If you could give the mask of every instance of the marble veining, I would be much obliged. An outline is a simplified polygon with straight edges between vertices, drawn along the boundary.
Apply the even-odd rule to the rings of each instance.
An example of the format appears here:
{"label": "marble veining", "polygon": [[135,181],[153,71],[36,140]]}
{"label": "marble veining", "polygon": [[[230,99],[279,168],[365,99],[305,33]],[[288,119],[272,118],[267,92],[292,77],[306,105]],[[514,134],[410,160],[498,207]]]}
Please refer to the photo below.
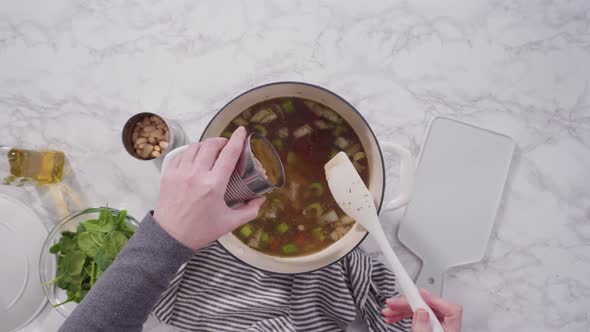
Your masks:
{"label": "marble veining", "polygon": [[[0,12],[0,143],[14,146],[65,150],[71,167],[64,185],[32,189],[0,187],[0,191],[27,201],[50,227],[59,217],[76,208],[107,203],[128,209],[138,219],[155,203],[158,187],[158,170],[150,163],[142,163],[127,156],[119,139],[123,121],[136,112],[152,111],[180,121],[190,137],[196,139],[215,112],[234,96],[254,86],[278,80],[299,80],[326,86],[354,104],[368,120],[380,140],[404,144],[417,156],[428,121],[436,115],[445,115],[509,135],[518,146],[504,198],[486,255],[482,262],[452,269],[446,275],[444,295],[465,305],[465,331],[590,331],[590,65],[590,2],[585,0],[411,1],[174,1],[25,1],[2,1]],[[421,263],[397,241],[396,234],[401,211],[385,215],[387,233],[408,270],[415,276]],[[56,331],[61,318],[49,307],[26,331]],[[379,258],[377,247],[370,240],[363,244],[369,255]],[[389,188],[395,192],[394,171]]]}

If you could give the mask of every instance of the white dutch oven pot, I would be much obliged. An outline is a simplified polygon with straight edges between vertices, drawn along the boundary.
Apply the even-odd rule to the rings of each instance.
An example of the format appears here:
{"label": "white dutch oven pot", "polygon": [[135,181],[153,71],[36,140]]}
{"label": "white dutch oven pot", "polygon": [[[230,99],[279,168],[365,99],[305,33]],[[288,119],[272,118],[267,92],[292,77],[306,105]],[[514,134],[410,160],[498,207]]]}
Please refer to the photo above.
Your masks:
{"label": "white dutch oven pot", "polygon": [[[299,97],[311,100],[325,105],[338,113],[347,121],[358,136],[368,158],[369,176],[368,186],[379,210],[391,210],[399,208],[407,204],[409,200],[414,178],[414,161],[409,151],[405,148],[389,142],[381,142],[381,147],[369,125],[359,112],[350,104],[338,95],[322,87],[300,82],[278,82],[264,85],[254,88],[236,97],[221,109],[213,118],[204,131],[200,140],[219,136],[232,119],[246,109],[265,100],[283,97]],[[310,272],[332,264],[345,256],[358,246],[367,235],[367,231],[356,223],[349,232],[335,243],[319,252],[310,255],[299,257],[279,257],[267,255],[249,247],[231,233],[222,236],[218,241],[229,253],[239,260],[249,265],[262,270],[276,273],[293,274]],[[385,167],[381,149],[398,154],[400,158],[400,180],[397,197],[384,202],[385,178]],[[187,147],[183,146],[170,152],[163,161],[162,172],[164,172],[168,163]]]}

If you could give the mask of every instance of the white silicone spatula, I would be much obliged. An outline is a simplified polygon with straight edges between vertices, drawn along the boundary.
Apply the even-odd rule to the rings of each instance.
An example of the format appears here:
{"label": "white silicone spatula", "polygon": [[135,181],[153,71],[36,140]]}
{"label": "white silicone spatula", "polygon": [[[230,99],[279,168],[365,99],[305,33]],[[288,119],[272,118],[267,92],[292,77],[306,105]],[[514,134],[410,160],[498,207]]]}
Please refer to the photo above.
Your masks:
{"label": "white silicone spatula", "polygon": [[420,295],[416,286],[404,268],[390,245],[380,224],[373,198],[368,189],[363,182],[360,176],[347,156],[344,152],[340,152],[325,165],[325,170],[328,184],[331,192],[337,203],[346,214],[353,218],[371,234],[381,249],[385,258],[391,267],[397,278],[402,292],[406,297],[413,311],[420,309],[426,310],[429,314],[432,327],[434,332],[445,332],[429,306],[424,301]]}

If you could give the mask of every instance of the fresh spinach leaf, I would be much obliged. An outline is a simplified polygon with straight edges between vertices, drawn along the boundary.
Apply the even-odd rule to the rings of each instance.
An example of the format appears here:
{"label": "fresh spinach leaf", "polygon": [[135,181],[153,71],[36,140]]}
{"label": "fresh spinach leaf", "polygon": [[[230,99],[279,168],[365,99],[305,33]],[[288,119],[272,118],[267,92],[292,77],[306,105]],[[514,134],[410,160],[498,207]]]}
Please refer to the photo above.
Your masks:
{"label": "fresh spinach leaf", "polygon": [[99,221],[105,224],[111,224],[113,221],[113,217],[112,212],[108,209],[108,205],[107,207],[102,208],[100,213],[99,216]]}
{"label": "fresh spinach leaf", "polygon": [[78,233],[85,232],[86,230],[86,229],[83,222],[81,223],[77,226],[76,232]]}
{"label": "fresh spinach leaf", "polygon": [[76,290],[68,290],[67,293],[69,302],[70,301],[77,302],[75,303],[80,303],[86,294],[87,294],[88,290],[78,289]]}
{"label": "fresh spinach leaf", "polygon": [[103,247],[105,252],[109,258],[114,259],[123,247],[124,247],[128,240],[126,236],[122,232],[116,231],[112,231],[106,235],[104,239],[104,243]]}
{"label": "fresh spinach leaf", "polygon": [[63,237],[63,235],[58,243],[61,252],[67,252],[72,251],[78,249],[78,245],[76,239],[75,241],[75,237]]}
{"label": "fresh spinach leaf", "polygon": [[88,232],[96,233],[98,232],[103,233],[107,233],[111,231],[116,228],[117,225],[112,221],[109,223],[106,222],[101,220],[90,220],[83,223],[85,228]]}
{"label": "fresh spinach leaf", "polygon": [[75,237],[77,233],[75,232],[65,231],[63,232],[62,233],[62,237],[74,238]]}
{"label": "fresh spinach leaf", "polygon": [[124,224],[121,228],[120,230],[125,234],[128,239],[132,237],[133,236],[135,232],[133,228],[126,224]]}
{"label": "fresh spinach leaf", "polygon": [[80,274],[84,265],[84,261],[86,256],[82,251],[78,250],[73,250],[64,255],[63,265],[63,269],[65,270],[67,274],[72,276]]}
{"label": "fresh spinach leaf", "polygon": [[97,268],[103,271],[105,271],[112,262],[112,260],[107,254],[103,248],[99,248],[96,254],[96,259]]}
{"label": "fresh spinach leaf", "polygon": [[89,273],[90,279],[89,284],[89,288],[92,288],[96,280],[96,261],[92,261],[91,265],[91,269]]}
{"label": "fresh spinach leaf", "polygon": [[107,215],[111,214],[109,209],[107,208],[109,207],[105,207],[100,210],[98,221],[105,221],[107,219]]}
{"label": "fresh spinach leaf", "polygon": [[78,245],[84,254],[90,257],[94,258],[97,250],[98,250],[99,246],[99,244],[92,238],[92,234],[88,232],[81,232],[77,237]]}
{"label": "fresh spinach leaf", "polygon": [[127,211],[126,210],[122,210],[121,212],[120,210],[116,218],[116,222],[117,227],[122,227],[124,224],[125,226],[125,221],[127,213]]}
{"label": "fresh spinach leaf", "polygon": [[57,254],[61,249],[60,248],[60,244],[59,242],[55,244],[49,248],[49,252],[53,254]]}

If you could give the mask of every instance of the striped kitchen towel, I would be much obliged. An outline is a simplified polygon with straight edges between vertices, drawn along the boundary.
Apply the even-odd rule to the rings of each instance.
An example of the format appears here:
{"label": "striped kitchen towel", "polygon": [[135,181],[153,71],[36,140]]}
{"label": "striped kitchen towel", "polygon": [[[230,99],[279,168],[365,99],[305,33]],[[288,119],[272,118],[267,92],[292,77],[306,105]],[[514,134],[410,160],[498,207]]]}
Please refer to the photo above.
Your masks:
{"label": "striped kitchen towel", "polygon": [[385,324],[381,312],[385,304],[385,299],[398,294],[395,289],[395,277],[384,265],[368,257],[358,248],[338,262],[315,272],[298,275],[284,275],[262,272],[236,260],[216,243],[199,251],[179,272],[154,309],[153,314],[158,320],[184,330],[199,331],[343,331],[355,318],[358,311],[370,331],[410,331],[410,320],[405,320],[395,325]]}

